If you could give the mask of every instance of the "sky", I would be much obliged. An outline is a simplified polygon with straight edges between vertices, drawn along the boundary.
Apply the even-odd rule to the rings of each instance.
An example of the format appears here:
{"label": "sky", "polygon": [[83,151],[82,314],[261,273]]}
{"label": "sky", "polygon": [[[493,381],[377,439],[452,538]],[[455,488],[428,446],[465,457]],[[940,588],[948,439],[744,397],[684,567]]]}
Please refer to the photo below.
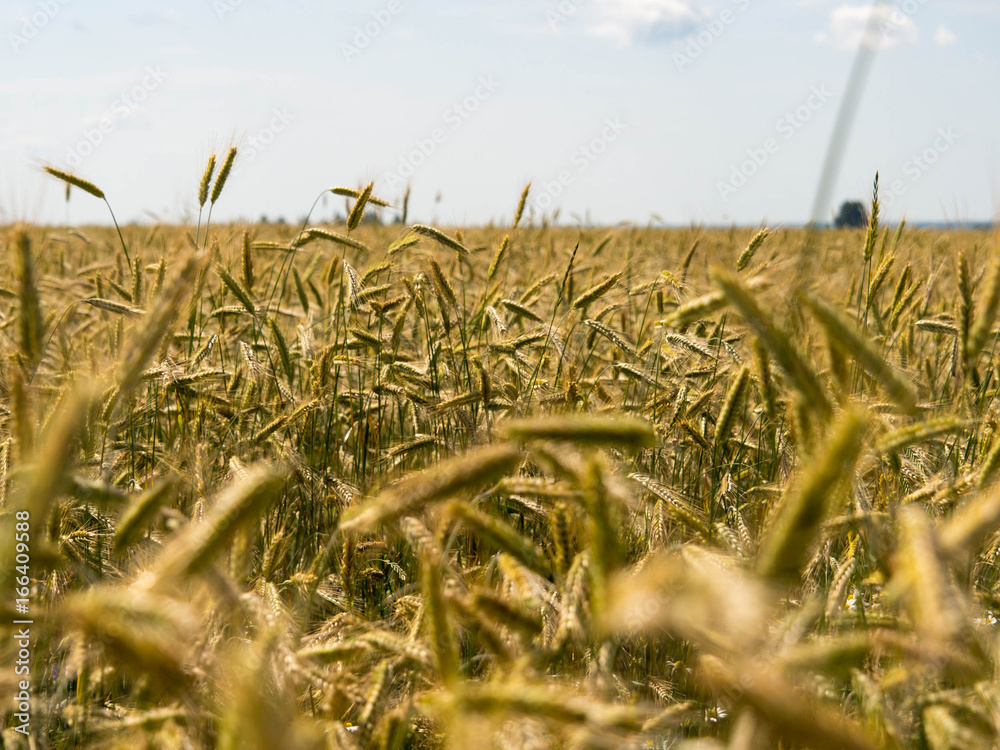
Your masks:
{"label": "sky", "polygon": [[[152,2],[97,0],[4,0],[0,5],[0,222],[106,223],[107,207],[77,190],[65,203],[63,186],[40,171],[45,163],[71,171],[101,186],[120,221],[184,221],[198,218],[197,186],[209,155],[238,146],[237,166],[212,214],[215,220],[302,219],[325,188],[375,183],[375,194],[397,205],[408,183],[412,187],[408,220],[456,226],[509,221],[524,184],[533,183],[528,208],[536,220],[557,210],[560,223],[796,225],[810,220],[825,156],[859,43],[878,48],[822,218],[828,219],[843,199],[868,200],[874,175],[879,171],[884,215],[891,221],[968,223],[996,218],[1000,207],[1000,2],[993,0],[905,0],[878,8],[877,32],[865,36],[871,5],[820,0],[504,0],[366,0],[348,3],[313,0],[189,0]],[[326,194],[311,220],[325,222],[344,210],[343,199]]]}

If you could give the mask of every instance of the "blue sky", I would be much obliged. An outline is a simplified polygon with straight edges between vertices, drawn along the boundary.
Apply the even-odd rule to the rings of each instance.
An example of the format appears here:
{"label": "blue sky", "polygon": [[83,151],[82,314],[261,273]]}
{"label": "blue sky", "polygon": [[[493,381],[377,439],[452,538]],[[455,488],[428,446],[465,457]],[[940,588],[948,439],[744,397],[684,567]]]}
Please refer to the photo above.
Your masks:
{"label": "blue sky", "polygon": [[[242,149],[237,171],[214,210],[220,219],[301,218],[322,188],[376,182],[377,193],[397,201],[406,182],[412,183],[411,219],[458,225],[509,220],[523,184],[532,180],[535,215],[560,209],[560,221],[791,224],[809,220],[824,155],[869,11],[868,4],[801,0],[577,0],[482,2],[471,0],[374,0],[347,4],[312,0],[194,0],[126,3],[107,0],[3,0],[0,17],[0,220],[64,222],[68,216],[61,187],[38,171],[47,162],[76,172],[103,187],[120,219],[180,221],[197,215],[196,188],[207,157],[235,143]],[[995,0],[901,0],[880,12],[879,48],[833,191],[834,201],[868,196],[873,175],[879,169],[889,219],[968,222],[996,217],[1000,201],[1000,3]],[[67,211],[72,222],[106,221],[106,209],[91,197],[75,193]],[[319,207],[318,220],[344,208],[339,198]]]}

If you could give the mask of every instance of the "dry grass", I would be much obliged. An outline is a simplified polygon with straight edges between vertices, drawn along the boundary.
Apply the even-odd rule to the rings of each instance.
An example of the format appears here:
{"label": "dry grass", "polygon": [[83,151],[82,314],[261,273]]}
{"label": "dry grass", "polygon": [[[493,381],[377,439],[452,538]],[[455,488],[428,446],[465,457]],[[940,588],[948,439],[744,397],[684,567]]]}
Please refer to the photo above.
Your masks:
{"label": "dry grass", "polygon": [[[880,229],[820,233],[780,230],[570,230],[526,223],[523,194],[511,225],[458,231],[373,224],[364,216],[383,204],[368,187],[336,190],[353,209],[342,226],[211,226],[105,229],[7,228],[0,272],[0,486],[4,593],[14,598],[14,512],[31,513],[34,727],[39,747],[294,748],[571,747],[992,747],[1000,743],[997,610],[1000,509],[996,350],[1000,244],[985,234]],[[203,176],[199,201],[215,204],[232,164],[228,156]],[[793,286],[801,247],[817,248],[808,289]],[[3,684],[13,696],[15,650],[5,638]],[[5,746],[27,746],[8,728]]]}

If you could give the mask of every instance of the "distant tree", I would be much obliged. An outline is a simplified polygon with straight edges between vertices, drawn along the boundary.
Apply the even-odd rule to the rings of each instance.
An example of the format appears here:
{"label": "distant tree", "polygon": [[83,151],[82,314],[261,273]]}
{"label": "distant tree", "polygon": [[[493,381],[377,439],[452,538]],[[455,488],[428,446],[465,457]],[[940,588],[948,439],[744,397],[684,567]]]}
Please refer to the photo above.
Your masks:
{"label": "distant tree", "polygon": [[863,204],[858,201],[845,201],[842,204],[834,221],[835,227],[839,228],[852,227],[863,227],[867,226],[868,220],[867,212]]}

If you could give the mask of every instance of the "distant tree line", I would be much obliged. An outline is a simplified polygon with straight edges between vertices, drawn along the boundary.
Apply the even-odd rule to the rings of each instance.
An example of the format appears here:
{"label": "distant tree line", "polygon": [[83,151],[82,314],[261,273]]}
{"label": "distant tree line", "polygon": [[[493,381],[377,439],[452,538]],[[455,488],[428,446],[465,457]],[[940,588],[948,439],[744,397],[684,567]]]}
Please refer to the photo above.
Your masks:
{"label": "distant tree line", "polygon": [[839,228],[864,227],[868,225],[868,214],[864,204],[859,201],[846,201],[841,204],[839,211],[834,220],[834,227]]}

